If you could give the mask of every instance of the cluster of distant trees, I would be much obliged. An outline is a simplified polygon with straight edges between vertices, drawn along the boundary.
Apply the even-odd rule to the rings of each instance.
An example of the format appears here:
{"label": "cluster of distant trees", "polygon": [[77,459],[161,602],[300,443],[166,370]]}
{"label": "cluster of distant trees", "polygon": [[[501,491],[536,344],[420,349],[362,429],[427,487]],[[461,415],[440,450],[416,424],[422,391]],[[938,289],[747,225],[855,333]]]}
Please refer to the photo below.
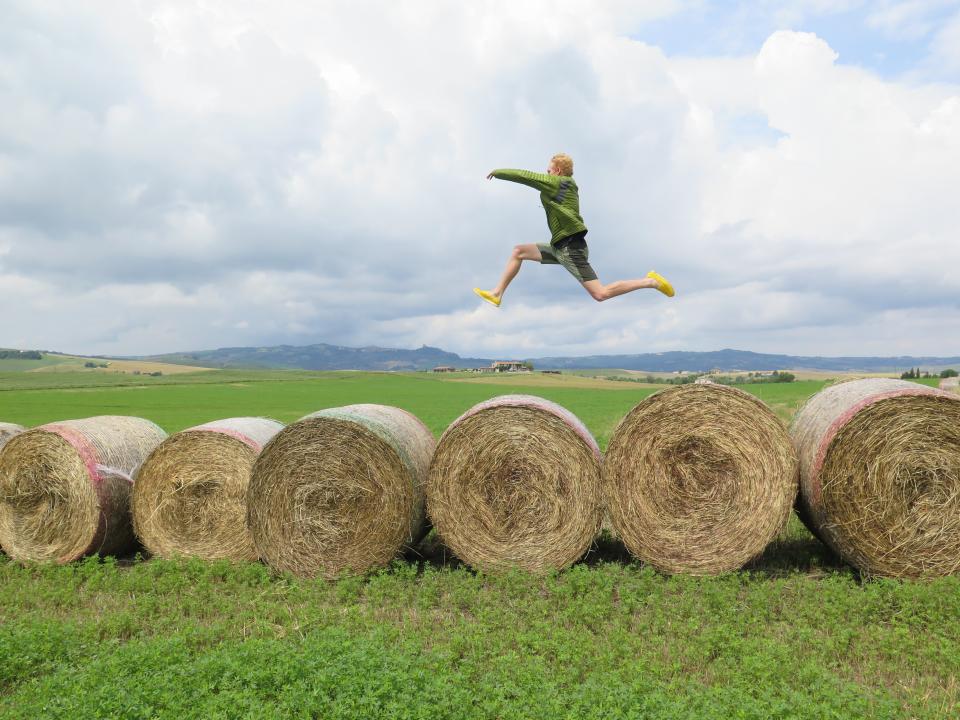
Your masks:
{"label": "cluster of distant trees", "polygon": [[[925,371],[921,374],[920,368],[912,368],[901,374],[901,379],[933,378],[938,377],[935,373],[932,375],[929,371]],[[960,373],[954,369],[944,369],[939,373],[939,377],[942,378],[957,377]]]}
{"label": "cluster of distant trees", "polygon": [[34,360],[41,360],[42,356],[39,351],[31,350],[27,351],[15,350],[0,350],[0,359]]}
{"label": "cluster of distant trees", "polygon": [[722,376],[713,376],[709,378],[714,382],[727,385],[763,383],[783,383],[792,382],[797,378],[794,374],[784,371],[775,371],[768,375],[760,373],[749,373],[746,375]]}
{"label": "cluster of distant trees", "polygon": [[715,383],[729,385],[752,383],[780,383],[793,382],[796,378],[794,374],[784,371],[775,371],[769,375],[758,372],[751,372],[744,375],[736,375],[732,376],[700,374],[692,373],[674,377],[660,377],[651,375],[630,377],[616,376],[609,376],[609,380],[656,384],[663,384],[680,385],[693,383],[701,377],[708,377]]}
{"label": "cluster of distant trees", "polygon": [[732,383],[786,383],[796,381],[796,376],[792,373],[785,371],[774,371],[769,375],[762,375],[759,373],[750,373],[746,376],[735,376]]}
{"label": "cluster of distant trees", "polygon": [[91,361],[84,362],[84,368],[107,368],[109,364],[105,362],[99,363]]}

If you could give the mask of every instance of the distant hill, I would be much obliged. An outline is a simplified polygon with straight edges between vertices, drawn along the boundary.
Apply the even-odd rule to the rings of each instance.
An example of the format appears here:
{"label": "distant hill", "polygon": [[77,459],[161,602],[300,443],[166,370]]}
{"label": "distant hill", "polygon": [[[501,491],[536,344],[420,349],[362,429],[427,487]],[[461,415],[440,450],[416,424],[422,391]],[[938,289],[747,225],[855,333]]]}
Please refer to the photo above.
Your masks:
{"label": "distant hill", "polygon": [[219,368],[257,368],[323,370],[343,370],[347,369],[392,371],[405,370],[427,370],[442,364],[462,368],[491,365],[491,359],[463,358],[456,354],[425,345],[415,350],[384,348],[375,346],[356,348],[325,344],[316,344],[307,346],[241,347],[147,356],[138,359],[169,363],[178,363]]}
{"label": "distant hill", "polygon": [[704,372],[717,368],[725,371],[750,370],[804,369],[845,372],[893,372],[915,367],[927,368],[960,367],[960,357],[828,357],[767,354],[729,349],[706,352],[675,351],[659,353],[565,357],[519,358],[510,357],[470,358],[425,345],[415,350],[374,347],[355,348],[321,343],[307,346],[241,347],[147,356],[138,359],[159,362],[218,368],[253,368],[331,370],[427,370],[439,365],[467,368],[489,365],[493,359],[529,359],[537,369],[569,369],[614,368],[655,372],[689,371]]}
{"label": "distant hill", "polygon": [[696,372],[706,372],[716,368],[724,371],[798,369],[851,372],[892,372],[915,367],[929,368],[955,366],[960,367],[960,357],[829,357],[768,354],[729,349],[719,351],[699,352],[672,351],[668,352],[630,355],[601,355],[577,357],[548,357],[532,359],[536,368],[563,369],[616,368],[657,372],[689,371]]}
{"label": "distant hill", "polygon": [[202,371],[210,369],[178,363],[164,363],[143,361],[135,359],[122,359],[97,356],[83,356],[44,351],[22,351],[19,355],[15,355],[16,351],[0,351],[0,373],[16,372],[43,373],[101,373],[148,374],[165,375]]}

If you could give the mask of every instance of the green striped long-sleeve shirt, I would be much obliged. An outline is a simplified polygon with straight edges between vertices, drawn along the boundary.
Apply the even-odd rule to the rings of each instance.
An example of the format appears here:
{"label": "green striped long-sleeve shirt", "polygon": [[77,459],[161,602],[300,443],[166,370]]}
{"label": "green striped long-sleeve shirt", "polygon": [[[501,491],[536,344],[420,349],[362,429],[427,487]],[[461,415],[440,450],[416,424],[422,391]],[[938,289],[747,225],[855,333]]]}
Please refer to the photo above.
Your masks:
{"label": "green striped long-sleeve shirt", "polygon": [[579,212],[579,198],[577,185],[572,176],[554,175],[515,169],[498,169],[491,173],[493,177],[527,185],[540,191],[541,202],[544,208],[551,233],[551,244],[587,229]]}

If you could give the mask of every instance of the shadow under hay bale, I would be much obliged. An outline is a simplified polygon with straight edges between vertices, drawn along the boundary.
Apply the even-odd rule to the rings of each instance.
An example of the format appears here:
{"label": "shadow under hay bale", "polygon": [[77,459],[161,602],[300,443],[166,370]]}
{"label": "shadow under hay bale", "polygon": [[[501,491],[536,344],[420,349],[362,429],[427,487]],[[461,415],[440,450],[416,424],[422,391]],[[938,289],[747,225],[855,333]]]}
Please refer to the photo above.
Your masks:
{"label": "shadow under hay bale", "polygon": [[155,449],[137,471],[131,501],[134,530],[147,550],[158,557],[189,556],[210,559],[255,560],[259,558],[247,525],[247,495],[253,463],[263,447],[284,425],[266,418],[242,417],[215,421],[184,430],[168,438]]}
{"label": "shadow under hay bale", "polygon": [[129,513],[131,475],[153,449],[166,437],[166,433],[152,422],[140,418],[120,416],[100,416],[79,420],[70,420],[41,426],[16,435],[0,451],[0,543],[11,557],[21,561],[52,561],[64,563],[92,554],[112,555],[124,553],[135,543]]}
{"label": "shadow under hay bale", "polygon": [[11,423],[0,422],[0,448],[2,448],[10,439],[26,430],[23,426]]}
{"label": "shadow under hay bale", "polygon": [[828,387],[811,398],[797,413],[790,431],[798,451],[801,467],[801,515],[812,531],[848,562],[867,575],[898,577],[932,577],[955,573],[960,567],[960,397],[911,382],[874,378],[847,382]]}
{"label": "shadow under hay bale", "polygon": [[455,421],[442,435],[432,461],[427,486],[427,510],[442,541],[462,560],[477,569],[492,572],[518,568],[538,573],[567,567],[585,554],[601,528],[602,510],[600,498],[600,451],[588,430],[573,414],[556,404],[534,396],[506,395],[478,404]]}
{"label": "shadow under hay bale", "polygon": [[306,577],[320,575],[331,578],[385,566],[406,547],[419,542],[424,532],[424,483],[435,441],[428,428],[416,416],[398,408],[369,403],[319,411],[287,426],[266,445],[254,464],[248,495],[248,523],[259,555],[276,570]]}
{"label": "shadow under hay bale", "polygon": [[645,399],[626,415],[613,432],[604,460],[603,477],[604,493],[613,529],[633,554],[661,570],[672,573],[715,574],[737,569],[761,553],[778,535],[788,520],[798,489],[798,462],[785,427],[768,407],[748,393],[721,384],[690,384],[664,390]]}

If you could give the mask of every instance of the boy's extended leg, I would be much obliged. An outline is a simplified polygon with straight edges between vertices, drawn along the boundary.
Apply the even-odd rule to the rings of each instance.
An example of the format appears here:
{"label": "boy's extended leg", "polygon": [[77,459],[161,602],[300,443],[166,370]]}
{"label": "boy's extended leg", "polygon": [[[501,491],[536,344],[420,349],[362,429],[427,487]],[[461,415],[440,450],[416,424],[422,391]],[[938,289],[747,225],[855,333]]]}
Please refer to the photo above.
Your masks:
{"label": "boy's extended leg", "polygon": [[541,261],[542,257],[539,249],[536,244],[515,245],[499,283],[491,291],[484,291],[474,288],[478,295],[492,304],[499,305],[501,297],[510,283],[519,272],[523,260]]}
{"label": "boy's extended leg", "polygon": [[671,298],[674,294],[674,289],[668,281],[653,270],[645,278],[616,281],[604,286],[598,279],[582,282],[583,286],[592,297],[599,302],[640,289],[649,288],[655,288]]}

